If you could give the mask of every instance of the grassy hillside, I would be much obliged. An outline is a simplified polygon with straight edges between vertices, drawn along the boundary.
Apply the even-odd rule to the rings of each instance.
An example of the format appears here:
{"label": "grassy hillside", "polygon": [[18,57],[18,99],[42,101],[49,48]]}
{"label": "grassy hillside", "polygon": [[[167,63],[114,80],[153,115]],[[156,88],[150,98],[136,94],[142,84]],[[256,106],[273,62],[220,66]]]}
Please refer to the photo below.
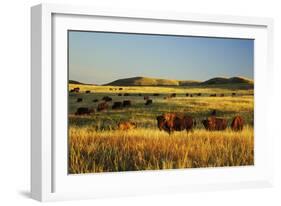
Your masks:
{"label": "grassy hillside", "polygon": [[216,77],[200,83],[200,84],[204,85],[219,84],[246,84],[253,85],[253,80],[247,79],[249,78],[241,77],[234,77],[230,78],[220,77]]}

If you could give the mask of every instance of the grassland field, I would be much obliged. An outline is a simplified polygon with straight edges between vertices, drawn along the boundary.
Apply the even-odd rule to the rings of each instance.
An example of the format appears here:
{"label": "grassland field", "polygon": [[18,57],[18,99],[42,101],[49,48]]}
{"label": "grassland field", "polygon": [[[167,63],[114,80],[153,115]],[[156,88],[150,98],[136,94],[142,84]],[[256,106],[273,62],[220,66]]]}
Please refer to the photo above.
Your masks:
{"label": "grassland field", "polygon": [[[254,102],[253,89],[244,84],[195,86],[135,86],[101,86],[69,84],[69,90],[77,87],[81,88],[79,93],[69,93],[68,107],[69,113],[69,174],[101,172],[127,171],[144,170],[185,168],[212,167],[254,165],[254,137],[253,126]],[[182,112],[191,116],[198,122],[192,133],[180,132],[175,132],[171,135],[159,130],[157,126],[156,116],[168,112]],[[213,109],[217,110],[217,116],[226,118],[229,126],[234,115],[241,115],[245,122],[245,128],[240,132],[233,132],[229,127],[224,131],[206,131],[201,123],[202,119],[208,116]],[[110,96],[113,100],[109,105],[116,101],[131,100],[133,106],[117,110],[108,109],[102,112],[95,112],[90,115],[83,115],[79,116],[74,114],[79,107],[97,108],[103,96]],[[129,131],[121,131],[116,128],[119,121],[133,121],[137,123],[137,128]],[[144,105],[144,96],[149,96],[153,101],[152,105]],[[178,94],[175,98],[167,99],[162,98],[172,93]],[[129,93],[131,96],[118,96],[118,93]],[[186,93],[193,94],[193,97],[186,97]],[[77,102],[77,98],[83,98],[83,102]],[[217,97],[210,97],[210,94],[217,94]],[[92,93],[85,94],[88,89]],[[237,96],[231,96],[234,91]],[[160,96],[153,96],[156,92]],[[201,96],[194,95],[201,92]],[[98,99],[97,103],[92,101]],[[224,93],[224,97],[219,96]]]}

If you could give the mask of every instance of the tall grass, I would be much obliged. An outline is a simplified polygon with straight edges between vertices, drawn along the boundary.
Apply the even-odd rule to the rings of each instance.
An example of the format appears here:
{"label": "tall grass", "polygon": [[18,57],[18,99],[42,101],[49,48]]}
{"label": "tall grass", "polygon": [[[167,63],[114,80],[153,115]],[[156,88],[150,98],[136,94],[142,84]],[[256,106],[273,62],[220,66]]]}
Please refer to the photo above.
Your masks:
{"label": "tall grass", "polygon": [[71,127],[69,131],[69,173],[73,174],[82,173],[104,172],[125,171],[148,170],[170,169],[183,168],[214,167],[254,165],[254,146],[253,129],[247,126],[242,132],[233,132],[230,130],[214,132],[198,129],[188,134],[184,131],[180,132],[176,132],[171,135],[161,131],[152,129],[135,129],[128,132],[113,130],[99,132],[90,127]]}

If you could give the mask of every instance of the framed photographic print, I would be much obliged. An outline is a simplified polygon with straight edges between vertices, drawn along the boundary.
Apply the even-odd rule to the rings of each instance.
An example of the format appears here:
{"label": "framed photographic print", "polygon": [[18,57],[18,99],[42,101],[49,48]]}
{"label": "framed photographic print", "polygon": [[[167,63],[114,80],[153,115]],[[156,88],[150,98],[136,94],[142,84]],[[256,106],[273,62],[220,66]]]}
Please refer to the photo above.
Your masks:
{"label": "framed photographic print", "polygon": [[31,192],[33,198],[42,201],[105,197],[141,194],[182,192],[272,186],[272,145],[273,137],[269,130],[270,98],[264,98],[271,86],[272,70],[272,20],[267,18],[200,15],[181,13],[115,10],[109,9],[43,4],[31,8],[32,68],[32,111]]}

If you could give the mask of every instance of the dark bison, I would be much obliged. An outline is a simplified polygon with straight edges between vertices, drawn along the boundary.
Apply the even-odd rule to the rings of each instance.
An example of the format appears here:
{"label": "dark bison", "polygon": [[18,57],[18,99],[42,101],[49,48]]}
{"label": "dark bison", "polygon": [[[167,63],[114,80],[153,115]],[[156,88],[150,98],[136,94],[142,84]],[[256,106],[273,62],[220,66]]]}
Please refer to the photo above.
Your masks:
{"label": "dark bison", "polygon": [[211,116],[216,116],[217,112],[218,111],[214,110],[211,112]]}
{"label": "dark bison", "polygon": [[201,93],[197,93],[197,96],[201,96]]}
{"label": "dark bison", "polygon": [[149,105],[153,103],[151,99],[148,99],[145,104],[145,105]]}
{"label": "dark bison", "polygon": [[122,96],[121,92],[120,94],[119,92],[118,96]]}
{"label": "dark bison", "polygon": [[231,129],[234,131],[239,131],[243,130],[243,126],[244,122],[243,118],[240,116],[235,116],[231,124]]}
{"label": "dark bison", "polygon": [[121,103],[123,102],[114,102],[112,106],[112,109],[122,109],[123,104]]}
{"label": "dark bison", "polygon": [[70,92],[77,92],[77,94],[80,90],[80,88],[78,87],[71,89]]}
{"label": "dark bison", "polygon": [[85,93],[92,93],[90,92],[92,91],[89,90],[85,91]]}
{"label": "dark bison", "polygon": [[157,93],[153,94],[153,96],[160,96],[158,95],[160,94]]}
{"label": "dark bison", "polygon": [[187,132],[191,130],[195,124],[192,117],[186,115],[181,113],[165,113],[165,114],[158,116],[157,117],[157,124],[160,131],[163,130],[169,133],[170,134],[174,131],[179,131],[186,130]]}
{"label": "dark bison", "polygon": [[128,93],[124,93],[124,96],[130,96],[130,94]]}
{"label": "dark bison", "polygon": [[140,94],[139,92],[138,96],[142,96],[141,92]]}
{"label": "dark bison", "polygon": [[119,88],[119,90],[123,90],[123,88]]}
{"label": "dark bison", "polygon": [[189,95],[189,93],[186,93],[186,97],[190,96]]}
{"label": "dark bison", "polygon": [[110,88],[108,89],[112,91],[113,89],[114,88]]}
{"label": "dark bison", "polygon": [[77,102],[82,102],[84,100],[81,98],[77,98]]}
{"label": "dark bison", "polygon": [[210,97],[216,97],[218,95],[214,94],[211,94]]}
{"label": "dark bison", "polygon": [[222,94],[219,96],[223,97],[226,95]]}
{"label": "dark bison", "polygon": [[193,97],[192,93],[191,95],[190,93],[190,97]]}
{"label": "dark bison", "polygon": [[100,111],[98,112],[103,111],[108,109],[108,104],[105,102],[101,102],[103,103],[99,103],[97,107],[97,111]]}
{"label": "dark bison", "polygon": [[123,103],[123,107],[127,107],[131,106],[131,101],[129,100],[124,100]]}
{"label": "dark bison", "polygon": [[234,92],[233,91],[232,96],[236,96],[236,93]]}
{"label": "dark bison", "polygon": [[144,96],[144,100],[148,100],[149,98],[149,96]]}
{"label": "dark bison", "polygon": [[136,123],[128,121],[124,121],[126,122],[119,122],[118,125],[118,129],[121,130],[128,130],[136,128]]}
{"label": "dark bison", "polygon": [[169,96],[173,97],[176,97],[176,93],[173,93]]}
{"label": "dark bison", "polygon": [[202,121],[202,123],[204,126],[206,130],[214,131],[215,130],[225,130],[227,126],[227,120],[222,118],[218,118],[214,116],[212,116]]}
{"label": "dark bison", "polygon": [[90,109],[86,107],[79,107],[76,112],[75,115],[89,115],[95,111],[92,109]]}
{"label": "dark bison", "polygon": [[108,96],[105,96],[101,99],[107,102],[112,101],[112,98]]}
{"label": "dark bison", "polygon": [[99,100],[98,99],[94,99],[93,102],[98,102]]}

